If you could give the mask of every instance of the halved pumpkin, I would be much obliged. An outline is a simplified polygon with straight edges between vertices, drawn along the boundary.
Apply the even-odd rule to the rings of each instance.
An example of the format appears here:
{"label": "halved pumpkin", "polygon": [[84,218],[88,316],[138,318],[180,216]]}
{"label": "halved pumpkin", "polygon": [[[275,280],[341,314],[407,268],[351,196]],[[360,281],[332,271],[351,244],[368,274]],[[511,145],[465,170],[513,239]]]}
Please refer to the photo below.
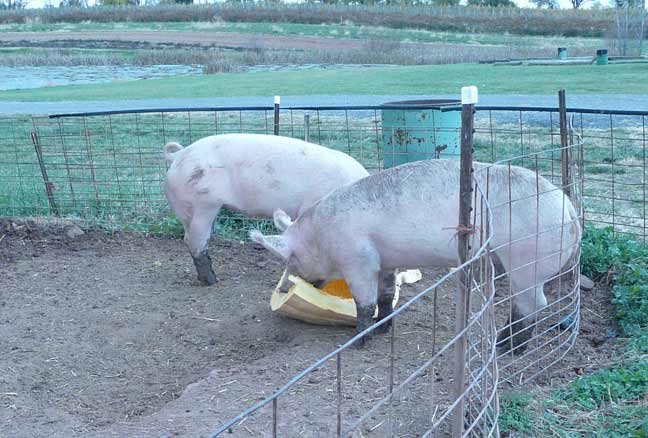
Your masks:
{"label": "halved pumpkin", "polygon": [[[272,295],[271,302],[271,309],[281,314],[310,323],[320,325],[337,325],[356,326],[356,307],[347,283],[344,279],[333,280],[319,289],[299,277],[290,275],[288,278],[293,284],[287,293],[282,293],[279,288],[288,273],[284,272]],[[395,307],[399,297],[399,293],[401,284],[415,283],[422,278],[421,272],[417,270],[407,270],[399,273],[396,278],[393,303]]]}

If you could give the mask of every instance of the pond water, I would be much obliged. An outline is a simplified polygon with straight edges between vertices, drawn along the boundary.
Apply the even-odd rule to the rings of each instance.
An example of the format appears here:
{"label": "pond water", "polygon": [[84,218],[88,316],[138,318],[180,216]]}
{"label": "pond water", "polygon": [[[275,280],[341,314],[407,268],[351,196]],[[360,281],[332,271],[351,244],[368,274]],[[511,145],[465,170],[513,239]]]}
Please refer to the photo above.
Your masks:
{"label": "pond water", "polygon": [[142,66],[118,65],[120,66],[36,66],[6,67],[0,66],[0,90],[23,89],[65,85],[76,84],[83,84],[106,83],[110,82],[157,78],[179,75],[202,75],[202,66],[164,65]]}
{"label": "pond water", "polygon": [[[158,78],[180,75],[202,75],[202,66],[198,65],[191,66],[185,65],[158,65],[148,66],[116,65],[114,66],[30,66],[10,67],[0,66],[0,90],[24,89],[77,84],[92,84]],[[242,71],[257,72],[324,69],[329,68],[364,67],[378,67],[383,65],[314,64],[286,64],[284,65],[262,65],[243,67]]]}

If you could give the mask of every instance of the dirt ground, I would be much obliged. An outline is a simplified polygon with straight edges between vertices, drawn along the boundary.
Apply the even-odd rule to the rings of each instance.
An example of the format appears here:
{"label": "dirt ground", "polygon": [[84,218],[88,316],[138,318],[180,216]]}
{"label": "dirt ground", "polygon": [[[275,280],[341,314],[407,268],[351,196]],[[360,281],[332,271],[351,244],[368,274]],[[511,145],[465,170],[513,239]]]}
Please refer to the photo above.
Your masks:
{"label": "dirt ground", "polygon": [[[309,36],[298,36],[264,35],[249,33],[225,32],[158,31],[103,31],[99,32],[85,31],[72,31],[68,32],[8,32],[0,33],[0,47],[41,47],[135,49],[160,48],[172,47],[181,48],[185,47],[204,48],[290,50],[349,50],[361,48],[367,41],[356,39],[332,38]],[[404,49],[424,48],[433,49],[458,49],[466,46],[462,44],[430,43],[401,43],[400,47]]]}
{"label": "dirt ground", "polygon": [[[348,339],[354,331],[350,328],[316,327],[273,314],[269,307],[270,295],[284,267],[255,244],[212,241],[210,248],[221,283],[205,288],[196,282],[193,265],[180,240],[131,234],[107,234],[91,230],[80,237],[67,237],[67,227],[0,221],[0,437],[205,437],[224,421],[272,393],[301,370]],[[330,362],[293,389],[278,405],[279,436],[324,437],[334,435],[336,399],[335,361]],[[545,387],[560,384],[583,372],[589,372],[613,360],[619,349],[611,334],[609,297],[606,289],[584,292],[581,331],[576,347],[560,365],[537,381]],[[371,340],[366,349],[347,352],[342,359],[343,418],[346,426],[387,393],[390,339],[384,335]],[[451,355],[399,396],[392,426],[397,437],[419,436],[430,418],[431,410],[421,403],[434,391],[436,404],[444,408],[450,380]],[[394,379],[397,383],[432,355],[432,299],[428,297],[398,321]],[[454,310],[450,298],[453,288],[439,289],[436,349],[451,335]],[[226,436],[269,436],[272,411],[269,406]],[[386,436],[388,425],[378,411],[361,429],[363,436]],[[421,283],[403,287],[402,300],[408,299],[439,276],[440,271],[427,270]]]}

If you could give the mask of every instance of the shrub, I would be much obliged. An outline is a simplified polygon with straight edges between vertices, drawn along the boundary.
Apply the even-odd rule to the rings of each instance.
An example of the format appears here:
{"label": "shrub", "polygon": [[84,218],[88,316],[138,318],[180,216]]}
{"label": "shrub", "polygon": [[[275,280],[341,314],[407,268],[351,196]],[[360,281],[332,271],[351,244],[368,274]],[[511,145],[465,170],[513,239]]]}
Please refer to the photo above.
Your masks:
{"label": "shrub", "polygon": [[587,228],[582,244],[582,270],[584,274],[598,281],[613,281],[613,303],[616,309],[616,317],[626,335],[638,335],[648,328],[648,245],[622,235],[614,233],[611,226],[603,229]]}
{"label": "shrub", "polygon": [[528,436],[531,431],[532,415],[528,407],[531,397],[527,394],[505,393],[500,398],[500,405],[501,413],[498,421],[499,423],[500,432],[505,436],[515,432]]}
{"label": "shrub", "polygon": [[501,32],[536,35],[573,35],[601,37],[614,19],[612,10],[534,10],[509,7],[474,7],[435,5],[415,6],[379,6],[308,4],[285,4],[266,2],[262,3],[224,3],[208,5],[188,5],[164,4],[152,7],[102,6],[87,8],[53,8],[41,10],[17,10],[4,12],[0,18],[0,24],[33,22],[38,21],[45,23],[114,22],[174,22],[223,20],[230,22],[287,22],[311,24],[320,24],[352,22],[359,25],[384,26],[394,28],[410,28],[427,30],[488,33]]}

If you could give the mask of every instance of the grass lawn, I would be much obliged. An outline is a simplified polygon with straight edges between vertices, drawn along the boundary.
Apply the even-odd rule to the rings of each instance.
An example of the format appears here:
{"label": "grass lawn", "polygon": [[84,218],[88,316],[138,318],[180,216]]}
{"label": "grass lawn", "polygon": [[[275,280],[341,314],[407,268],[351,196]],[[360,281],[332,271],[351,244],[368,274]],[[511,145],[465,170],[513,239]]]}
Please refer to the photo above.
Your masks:
{"label": "grass lawn", "polygon": [[235,32],[271,35],[288,35],[356,39],[384,39],[405,42],[442,43],[454,43],[474,45],[499,45],[534,48],[554,48],[562,46],[572,49],[582,49],[595,50],[606,46],[605,40],[598,38],[545,36],[528,36],[503,33],[498,34],[445,32],[411,29],[399,29],[348,24],[312,24],[290,23],[240,23],[218,22],[129,22],[107,23],[83,22],[85,23],[44,23],[6,24],[0,25],[0,32],[62,32],[95,30],[108,31],[125,31],[148,30],[174,31],[217,32]]}
{"label": "grass lawn", "polygon": [[0,100],[9,101],[111,100],[116,99],[183,98],[245,96],[355,94],[380,95],[393,94],[414,95],[458,93],[461,87],[467,85],[478,85],[482,94],[553,94],[561,87],[572,93],[591,94],[604,93],[648,94],[648,64],[605,66],[499,66],[472,64],[449,65],[371,68],[353,68],[329,70],[230,74],[224,74],[123,82],[95,85],[78,85],[0,92]]}

